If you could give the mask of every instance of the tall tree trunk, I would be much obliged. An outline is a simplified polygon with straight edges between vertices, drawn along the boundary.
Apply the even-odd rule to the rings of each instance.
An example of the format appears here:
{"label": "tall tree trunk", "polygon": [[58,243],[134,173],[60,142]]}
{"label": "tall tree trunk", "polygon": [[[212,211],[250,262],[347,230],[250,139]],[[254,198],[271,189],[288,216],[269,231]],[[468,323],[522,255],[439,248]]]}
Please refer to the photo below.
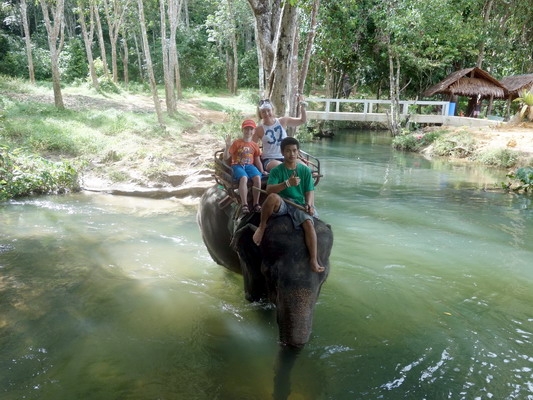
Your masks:
{"label": "tall tree trunk", "polygon": [[[177,82],[180,82],[176,76],[179,72],[176,45],[176,34],[179,21],[182,4],[182,0],[168,0],[168,7],[165,7],[165,0],[160,0],[161,40],[162,38],[163,71],[164,75],[165,89],[167,112],[172,115],[177,111],[176,98],[176,92]],[[167,15],[168,10],[168,19],[170,27],[170,34],[167,39],[167,29],[166,25]],[[179,91],[181,93],[181,87]]]}
{"label": "tall tree trunk", "polygon": [[[271,75],[273,71],[275,54],[275,48],[278,42],[277,38],[279,33],[279,26],[281,15],[281,0],[266,1],[260,0],[248,0],[249,3],[254,13],[256,25],[256,41],[261,53],[262,65],[263,70],[262,73],[264,80],[259,86],[265,88],[265,95],[270,97],[271,87]],[[270,100],[275,101],[275,99]]]}
{"label": "tall tree trunk", "polygon": [[35,76],[33,63],[32,50],[32,46],[31,42],[29,25],[28,21],[26,0],[21,0],[21,12],[24,32],[26,51],[28,63],[28,69],[30,82],[35,85]]}
{"label": "tall tree trunk", "polygon": [[122,51],[123,75],[124,83],[126,87],[129,85],[129,51],[126,33],[125,29],[123,27],[122,40]]}
{"label": "tall tree trunk", "polygon": [[169,67],[174,71],[173,73],[175,81],[174,84],[174,88],[176,92],[176,97],[181,100],[182,94],[180,74],[179,64],[176,41],[176,34],[180,19],[182,7],[183,7],[183,0],[171,0],[171,5],[173,6],[169,9],[170,31],[170,40],[169,47],[170,45],[169,60]]}
{"label": "tall tree trunk", "polygon": [[400,65],[398,56],[389,44],[388,54],[389,56],[389,70],[390,92],[391,107],[390,112],[388,115],[388,123],[392,136],[398,136],[401,132],[400,114],[399,93]]}
{"label": "tall tree trunk", "polygon": [[[113,82],[118,83],[117,49],[118,38],[124,19],[125,12],[128,6],[129,0],[104,0],[104,7],[106,18],[108,25],[109,34],[111,49],[112,70]],[[109,1],[112,1],[112,9],[111,9]]]}
{"label": "tall tree trunk", "polygon": [[270,96],[273,101],[277,111],[281,115],[285,114],[290,101],[290,89],[289,85],[290,79],[290,63],[292,62],[293,54],[294,35],[296,30],[297,8],[286,2],[283,8],[278,40],[276,48],[274,67],[272,71],[271,78]]}
{"label": "tall tree trunk", "polygon": [[144,83],[145,79],[145,77],[143,71],[142,53],[139,47],[139,45],[136,32],[135,34],[134,32],[133,36],[137,58],[138,65],[139,69],[139,76],[141,83]]}
{"label": "tall tree trunk", "polygon": [[[299,38],[299,32],[294,28],[292,47],[292,55],[288,61],[288,75],[287,79],[288,91],[288,96],[289,116],[297,116],[300,109],[299,104],[299,92],[298,85],[299,81],[298,76],[298,66]],[[296,127],[287,127],[287,134],[290,136],[295,136],[296,131]],[[296,27],[298,25],[298,16],[295,22]]]}
{"label": "tall tree trunk", "polygon": [[183,0],[183,8],[184,14],[183,21],[186,28],[187,29],[191,28],[190,27],[189,9],[188,6],[188,0]]}
{"label": "tall tree trunk", "polygon": [[[232,57],[231,55],[232,62],[231,79],[231,83],[230,90],[233,95],[237,94],[238,82],[238,57],[237,38],[235,24],[232,24],[233,29],[232,30],[230,40],[232,51]],[[235,14],[232,0],[227,0],[229,17],[233,22],[235,19]]]}
{"label": "tall tree trunk", "polygon": [[142,37],[143,46],[147,69],[151,87],[153,99],[158,121],[160,126],[164,126],[164,122],[157,92],[157,86],[153,69],[149,45],[146,28],[144,10],[143,4],[143,0],[138,0],[138,4],[140,21],[140,25]]}
{"label": "tall tree trunk", "polygon": [[[166,105],[168,114],[172,116],[176,109],[176,105],[174,95],[174,76],[173,78],[174,69],[171,70],[169,66],[169,38],[167,38],[166,19],[166,11],[165,0],[159,0],[160,10],[160,21],[161,41],[162,53],[165,94]],[[173,0],[169,0],[170,4]]]}
{"label": "tall tree trunk", "polygon": [[493,0],[488,0],[485,4],[483,13],[484,17],[482,29],[483,29],[482,35],[480,35],[482,39],[479,45],[479,49],[478,56],[476,64],[476,67],[481,68],[482,64],[484,60],[485,48],[485,40],[486,34],[489,28],[490,16],[493,4]]}
{"label": "tall tree trunk", "polygon": [[[260,68],[262,67],[264,85],[260,84],[260,88],[264,86],[266,94],[265,96],[270,98],[276,108],[276,113],[284,115],[288,106],[291,113],[295,113],[297,108],[292,106],[295,93],[302,93],[308,68],[311,50],[315,34],[315,30],[307,42],[308,51],[307,59],[304,69],[297,79],[298,63],[297,52],[299,40],[296,36],[298,21],[298,8],[288,1],[274,0],[270,1],[254,0],[248,0],[254,13],[256,24],[256,40],[258,44]],[[311,25],[316,28],[316,17],[320,2],[315,0],[313,4],[313,15],[314,21]]]}
{"label": "tall tree trunk", "polygon": [[103,32],[101,23],[97,1],[96,0],[93,4],[96,25],[99,44],[104,76],[107,78],[109,77],[109,73],[107,63],[107,57],[106,52]]}
{"label": "tall tree trunk", "polygon": [[61,86],[61,76],[59,68],[59,56],[63,46],[64,40],[64,0],[56,0],[54,4],[50,6],[53,16],[53,21],[50,20],[49,7],[46,0],[40,0],[42,10],[47,33],[50,52],[53,86],[55,106],[61,110],[65,108],[62,97]]}
{"label": "tall tree trunk", "polygon": [[[257,43],[257,47],[256,45],[257,52],[259,71],[258,77],[259,82],[258,83],[260,96],[263,98],[265,97],[265,67],[262,50],[258,42]],[[254,26],[255,36],[257,37],[259,36],[258,31],[257,22]]]}
{"label": "tall tree trunk", "polygon": [[320,4],[320,0],[314,0],[313,2],[310,23],[310,30],[307,36],[306,46],[302,62],[301,69],[298,86],[298,91],[301,95],[304,93],[305,83],[308,72],[312,50],[313,45],[318,23],[317,17]]}
{"label": "tall tree trunk", "polygon": [[[86,3],[82,0],[78,0],[78,10],[79,20],[80,24],[88,62],[89,66],[89,70],[93,87],[98,90],[99,88],[99,84],[98,79],[95,68],[92,50],[92,44],[94,36],[94,7],[90,5],[89,10],[90,15],[89,24],[90,28],[88,31],[87,28],[84,12]],[[91,0],[92,3],[94,0]]]}

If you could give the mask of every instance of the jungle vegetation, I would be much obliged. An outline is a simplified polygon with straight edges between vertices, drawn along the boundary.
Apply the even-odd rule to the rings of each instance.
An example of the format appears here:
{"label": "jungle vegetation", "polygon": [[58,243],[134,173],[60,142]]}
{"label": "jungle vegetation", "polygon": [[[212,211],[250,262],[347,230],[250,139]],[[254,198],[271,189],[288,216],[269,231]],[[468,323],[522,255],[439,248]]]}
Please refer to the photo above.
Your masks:
{"label": "jungle vegetation", "polygon": [[[0,9],[0,74],[28,79],[53,81],[55,90],[60,91],[60,84],[87,81],[105,91],[116,85],[126,89],[131,82],[166,86],[166,104],[172,113],[172,102],[180,99],[182,88],[226,88],[234,94],[240,88],[256,88],[261,95],[271,94],[276,98],[299,92],[340,97],[343,76],[348,74],[353,92],[359,97],[388,98],[398,95],[403,99],[414,99],[427,88],[457,69],[479,66],[497,78],[533,72],[533,11],[528,2],[514,0],[244,0],[3,0]],[[56,106],[63,107],[60,99],[56,98]],[[287,80],[279,83],[281,73]]]}
{"label": "jungle vegetation", "polygon": [[[385,98],[394,100],[419,98],[424,90],[458,69],[478,66],[497,78],[533,72],[533,11],[528,2],[515,0],[132,0],[3,0],[0,5],[0,76],[25,80],[32,84],[49,84],[53,90],[55,103],[49,105],[59,112],[69,111],[61,98],[64,86],[86,85],[101,93],[141,90],[152,95],[159,128],[164,128],[169,118],[175,118],[177,102],[182,101],[185,90],[225,90],[233,94],[245,89],[256,93],[256,97],[270,97],[279,113],[295,115],[297,111],[296,95],[341,97],[346,76],[352,95],[361,98]],[[36,163],[33,157],[14,151],[5,140],[3,123],[4,107],[8,102],[0,92],[0,184],[20,175],[19,162]],[[75,171],[69,165],[54,165],[62,182],[75,182]],[[60,191],[45,173],[34,192]],[[20,178],[12,193],[19,196],[33,191]],[[393,109],[389,126],[393,135],[400,133],[400,123]],[[10,131],[9,135],[21,135],[20,131]],[[46,161],[41,167],[49,171]]]}

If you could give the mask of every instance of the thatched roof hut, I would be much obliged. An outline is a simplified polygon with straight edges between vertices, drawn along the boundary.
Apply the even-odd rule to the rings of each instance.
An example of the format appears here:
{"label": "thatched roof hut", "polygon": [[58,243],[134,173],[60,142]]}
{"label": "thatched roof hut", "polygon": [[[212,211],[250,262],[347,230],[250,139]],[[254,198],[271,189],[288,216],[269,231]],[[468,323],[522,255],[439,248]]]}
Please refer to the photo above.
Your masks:
{"label": "thatched roof hut", "polygon": [[508,93],[508,96],[511,100],[521,96],[523,90],[529,91],[533,89],[533,74],[524,74],[522,75],[515,75],[502,78],[500,82],[506,89]]}
{"label": "thatched roof hut", "polygon": [[506,88],[499,81],[494,78],[487,72],[477,67],[473,67],[456,71],[448,76],[442,81],[426,90],[422,95],[428,97],[437,94],[445,94],[451,96],[461,96],[487,98],[506,98]]}

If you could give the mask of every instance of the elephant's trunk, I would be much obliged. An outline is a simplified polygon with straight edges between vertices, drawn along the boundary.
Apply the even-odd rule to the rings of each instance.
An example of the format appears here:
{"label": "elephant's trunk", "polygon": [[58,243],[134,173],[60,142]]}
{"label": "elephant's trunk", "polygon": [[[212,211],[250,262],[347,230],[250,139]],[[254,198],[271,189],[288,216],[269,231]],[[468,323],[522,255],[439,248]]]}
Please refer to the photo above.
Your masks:
{"label": "elephant's trunk", "polygon": [[314,308],[317,298],[317,292],[308,288],[296,288],[284,292],[278,290],[277,313],[277,319],[279,327],[280,341],[282,344],[298,348],[303,347],[309,340],[312,329]]}

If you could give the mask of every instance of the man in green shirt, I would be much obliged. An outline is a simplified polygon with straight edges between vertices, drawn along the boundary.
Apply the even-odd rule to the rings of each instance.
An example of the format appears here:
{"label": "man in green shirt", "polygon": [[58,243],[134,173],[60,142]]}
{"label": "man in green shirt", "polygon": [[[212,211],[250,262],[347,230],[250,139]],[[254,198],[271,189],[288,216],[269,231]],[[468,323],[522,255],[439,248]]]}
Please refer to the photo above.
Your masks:
{"label": "man in green shirt", "polygon": [[[309,168],[298,161],[299,149],[299,141],[292,137],[287,137],[281,141],[281,152],[284,157],[283,163],[272,169],[268,178],[266,191],[268,195],[262,206],[260,224],[253,236],[255,245],[260,245],[269,217],[278,216],[288,214],[291,218],[296,229],[300,225],[304,231],[305,240],[309,253],[312,271],[319,273],[326,269],[318,264],[317,253],[317,238],[312,217],[318,216],[314,206],[314,182]],[[284,199],[289,200],[297,205],[288,204]]]}

